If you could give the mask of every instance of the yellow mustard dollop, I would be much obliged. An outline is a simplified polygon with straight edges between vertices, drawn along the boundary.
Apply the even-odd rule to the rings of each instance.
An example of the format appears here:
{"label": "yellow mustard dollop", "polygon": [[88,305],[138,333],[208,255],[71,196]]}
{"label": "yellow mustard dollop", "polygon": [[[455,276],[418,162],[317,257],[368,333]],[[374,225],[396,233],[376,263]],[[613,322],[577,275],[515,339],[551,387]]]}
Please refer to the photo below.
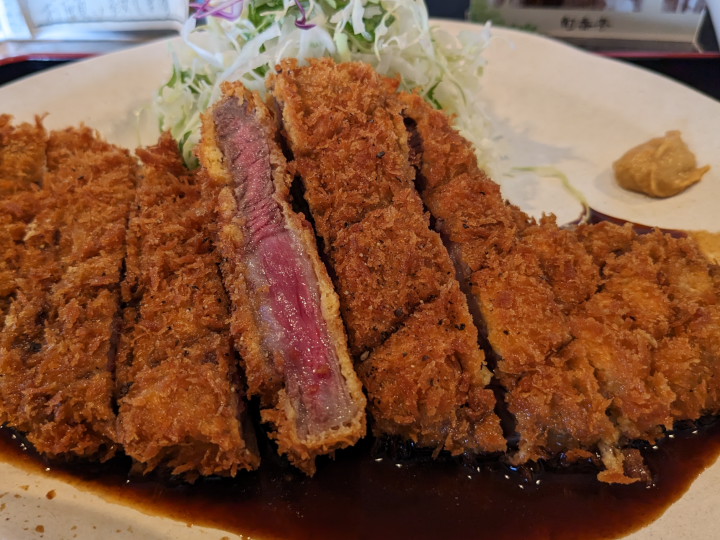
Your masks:
{"label": "yellow mustard dollop", "polygon": [[615,175],[620,186],[626,189],[647,194],[654,197],[669,197],[677,194],[699,181],[710,168],[709,164],[698,169],[695,156],[689,149],[683,140],[678,130],[669,131],[662,137],[654,138],[642,144],[631,149],[613,164]]}

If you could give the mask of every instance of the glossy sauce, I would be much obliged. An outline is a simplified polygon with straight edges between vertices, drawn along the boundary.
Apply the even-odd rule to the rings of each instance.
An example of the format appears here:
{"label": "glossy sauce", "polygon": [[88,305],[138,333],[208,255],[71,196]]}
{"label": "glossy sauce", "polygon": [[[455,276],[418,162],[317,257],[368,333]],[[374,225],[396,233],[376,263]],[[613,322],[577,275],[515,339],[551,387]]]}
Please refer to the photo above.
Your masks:
{"label": "glossy sauce", "polygon": [[51,466],[51,473],[44,472],[45,462],[21,448],[8,429],[0,429],[0,458],[35,470],[36,474],[49,474],[151,514],[163,515],[199,525],[208,525],[251,536],[294,539],[413,538],[493,538],[554,539],[618,537],[652,522],[674,501],[678,499],[700,472],[713,463],[720,452],[720,421],[711,418],[664,440],[655,451],[649,447],[642,449],[655,479],[655,485],[612,486],[596,482],[594,468],[546,471],[514,470],[495,460],[473,463],[455,459],[432,460],[413,451],[408,459],[388,459],[388,452],[367,440],[337,456],[336,460],[320,460],[317,475],[310,480],[277,460],[266,445],[261,471],[240,474],[235,480],[205,479],[191,486],[164,481],[132,478],[128,484],[129,461],[118,458],[104,465]]}

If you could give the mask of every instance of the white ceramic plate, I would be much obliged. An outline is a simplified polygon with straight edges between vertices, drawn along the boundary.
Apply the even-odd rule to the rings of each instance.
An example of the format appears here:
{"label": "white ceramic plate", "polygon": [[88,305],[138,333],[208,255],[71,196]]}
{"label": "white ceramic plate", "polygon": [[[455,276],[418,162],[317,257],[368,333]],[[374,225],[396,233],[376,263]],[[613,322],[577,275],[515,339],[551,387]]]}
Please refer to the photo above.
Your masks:
{"label": "white ceramic plate", "polygon": [[[688,88],[658,76],[533,35],[496,28],[496,38],[487,53],[489,63],[484,80],[484,94],[477,99],[493,121],[502,158],[494,168],[496,178],[509,198],[537,216],[544,211],[554,211],[562,222],[574,219],[581,208],[554,179],[541,179],[530,173],[517,174],[513,167],[550,165],[562,171],[598,211],[623,218],[668,228],[720,230],[717,208],[720,200],[720,104]],[[83,122],[99,130],[109,141],[129,147],[152,143],[157,135],[155,121],[146,114],[140,122],[137,113],[147,107],[157,87],[167,80],[171,68],[168,42],[160,42],[57,68],[0,88],[0,111],[14,114],[18,120],[30,120],[35,114],[47,112],[46,127],[58,128]],[[57,480],[0,463],[0,538],[11,540],[31,538],[117,538],[176,539],[219,538],[227,533],[151,516],[109,502]],[[680,129],[701,164],[709,163],[713,167],[700,184],[669,200],[654,200],[619,189],[611,177],[611,163],[631,147],[671,129]],[[720,515],[720,464],[715,464],[698,478],[689,491],[656,522],[631,536],[634,540],[697,538],[713,538]],[[441,22],[450,32],[474,28],[469,24]],[[50,501],[45,494],[52,489],[58,495]]]}

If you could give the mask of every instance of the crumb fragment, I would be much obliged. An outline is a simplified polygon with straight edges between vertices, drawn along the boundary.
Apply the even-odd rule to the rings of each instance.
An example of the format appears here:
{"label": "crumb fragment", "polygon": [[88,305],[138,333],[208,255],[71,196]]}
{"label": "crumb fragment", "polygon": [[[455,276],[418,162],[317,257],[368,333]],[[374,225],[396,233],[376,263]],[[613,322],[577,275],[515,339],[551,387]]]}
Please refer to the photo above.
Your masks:
{"label": "crumb fragment", "polygon": [[688,234],[696,241],[702,252],[708,259],[711,262],[715,264],[720,264],[720,232],[711,232],[700,230],[698,231],[688,231]]}

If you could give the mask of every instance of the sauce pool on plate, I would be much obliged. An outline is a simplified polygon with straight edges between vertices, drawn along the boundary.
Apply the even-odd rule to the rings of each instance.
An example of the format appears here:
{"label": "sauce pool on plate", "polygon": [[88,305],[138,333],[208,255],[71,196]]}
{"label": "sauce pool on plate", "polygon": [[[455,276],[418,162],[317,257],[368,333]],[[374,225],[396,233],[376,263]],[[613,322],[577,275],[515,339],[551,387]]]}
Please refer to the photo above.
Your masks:
{"label": "sauce pool on plate", "polygon": [[106,464],[50,465],[50,472],[44,471],[47,464],[20,445],[8,428],[0,429],[0,451],[2,459],[42,474],[48,474],[149,514],[167,516],[193,524],[211,526],[252,537],[347,539],[360,538],[518,538],[531,539],[610,538],[625,535],[651,522],[684,493],[698,474],[713,463],[720,452],[720,421],[712,417],[675,432],[673,438],[666,438],[655,448],[645,445],[641,449],[653,474],[654,484],[612,485],[598,483],[593,467],[514,469],[495,460],[473,461],[458,459],[431,460],[429,456],[415,452],[403,453],[408,457],[391,459],[388,454],[404,454],[396,449],[390,452],[369,440],[319,463],[317,474],[311,479],[280,462],[267,447],[261,469],[251,473],[243,472],[235,479],[203,479],[192,485],[130,475],[130,461],[119,457]]}

